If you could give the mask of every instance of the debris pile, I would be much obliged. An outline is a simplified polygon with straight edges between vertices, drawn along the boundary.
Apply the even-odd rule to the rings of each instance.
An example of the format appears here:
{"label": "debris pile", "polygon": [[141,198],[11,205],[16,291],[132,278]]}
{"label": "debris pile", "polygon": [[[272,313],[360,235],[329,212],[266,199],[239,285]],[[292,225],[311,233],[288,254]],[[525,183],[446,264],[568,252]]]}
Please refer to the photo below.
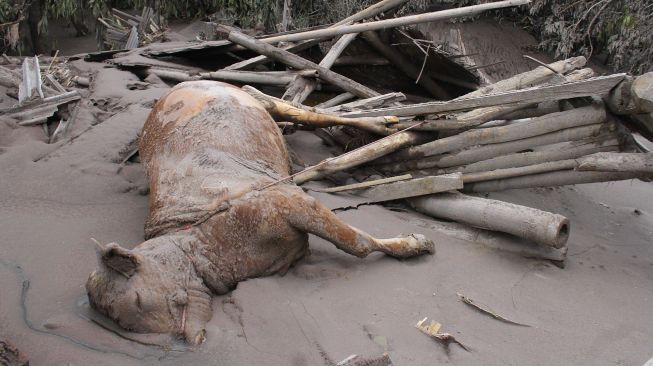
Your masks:
{"label": "debris pile", "polygon": [[[564,216],[514,204],[463,194],[521,188],[546,187],[653,177],[653,156],[637,143],[630,131],[635,128],[650,138],[653,127],[653,72],[636,77],[625,74],[597,76],[581,56],[547,64],[479,88],[478,66],[470,67],[465,54],[455,54],[417,34],[413,25],[475,15],[488,10],[529,4],[529,0],[509,0],[393,18],[393,11],[407,0],[383,0],[333,25],[254,37],[241,30],[227,25],[217,26],[224,39],[195,42],[157,43],[122,53],[113,51],[88,55],[87,60],[106,62],[132,71],[144,79],[154,78],[170,85],[189,80],[217,80],[235,84],[257,99],[276,120],[284,135],[299,130],[311,130],[327,144],[342,149],[342,154],[306,168],[285,179],[300,184],[327,178],[342,183],[338,176],[347,171],[361,182],[331,189],[307,184],[312,190],[336,194],[352,190],[367,203],[404,199],[418,212],[494,232],[507,233],[525,239],[525,243],[504,248],[530,256],[564,262],[571,224]],[[105,43],[112,49],[132,48],[159,38],[143,39],[143,34],[156,34],[161,28],[153,27],[151,11],[146,10],[141,18],[114,10],[114,20],[100,20],[106,26]],[[53,108],[73,101],[73,94],[41,95],[37,106],[28,103],[2,113],[14,119],[19,111],[48,109],[18,124],[35,124],[52,115]],[[4,71],[9,83],[18,76],[11,71]],[[331,45],[326,54],[320,54],[320,46]]]}

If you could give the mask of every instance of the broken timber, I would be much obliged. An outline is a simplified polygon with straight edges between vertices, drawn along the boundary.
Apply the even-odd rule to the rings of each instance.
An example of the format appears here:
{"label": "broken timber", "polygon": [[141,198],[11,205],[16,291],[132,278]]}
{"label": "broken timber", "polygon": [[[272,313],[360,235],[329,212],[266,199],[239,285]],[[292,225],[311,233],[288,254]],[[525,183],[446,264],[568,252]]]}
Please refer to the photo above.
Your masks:
{"label": "broken timber", "polygon": [[448,175],[432,176],[384,184],[369,188],[359,193],[365,200],[368,203],[382,202],[414,197],[455,190],[463,188],[462,174],[458,173],[453,173]]}

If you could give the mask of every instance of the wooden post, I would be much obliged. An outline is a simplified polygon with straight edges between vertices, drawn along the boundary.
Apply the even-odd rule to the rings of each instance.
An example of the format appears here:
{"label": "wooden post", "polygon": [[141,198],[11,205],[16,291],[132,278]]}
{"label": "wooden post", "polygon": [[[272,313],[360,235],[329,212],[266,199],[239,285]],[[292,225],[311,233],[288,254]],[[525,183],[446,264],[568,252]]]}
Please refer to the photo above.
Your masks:
{"label": "wooden post", "polygon": [[409,203],[419,212],[436,217],[464,223],[484,229],[503,232],[518,236],[535,242],[541,245],[556,248],[564,247],[569,237],[569,220],[563,216],[528,207],[495,200],[469,196],[457,193],[442,193],[434,195],[409,199]]}

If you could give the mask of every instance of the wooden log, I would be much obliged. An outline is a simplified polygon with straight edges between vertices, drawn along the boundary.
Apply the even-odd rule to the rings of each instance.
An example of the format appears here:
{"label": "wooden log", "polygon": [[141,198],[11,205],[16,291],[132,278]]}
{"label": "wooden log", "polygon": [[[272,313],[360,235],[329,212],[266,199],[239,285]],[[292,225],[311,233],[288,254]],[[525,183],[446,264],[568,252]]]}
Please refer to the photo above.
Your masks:
{"label": "wooden log", "polygon": [[395,182],[412,179],[413,177],[409,174],[385,178],[352,184],[341,186],[326,188],[308,188],[311,190],[316,192],[331,193],[368,188],[377,185]]}
{"label": "wooden log", "polygon": [[454,193],[442,193],[434,195],[412,198],[407,201],[419,212],[432,216],[464,223],[484,229],[508,233],[534,242],[547,247],[560,248],[564,247],[569,237],[570,224],[568,219],[564,216],[528,207],[500,201]]}
{"label": "wooden log", "polygon": [[419,133],[408,131],[403,131],[386,137],[337,157],[327,159],[317,164],[318,168],[310,167],[296,175],[293,179],[296,185],[312,180],[320,179],[328,174],[352,168],[373,160],[407,146],[422,142],[429,137]]}
{"label": "wooden log", "polygon": [[77,84],[81,86],[88,87],[90,86],[90,79],[89,77],[79,76],[73,76],[71,80]]}
{"label": "wooden log", "polygon": [[319,78],[340,88],[362,98],[368,98],[380,94],[373,90],[352,80],[316,64],[299,56],[262,42],[240,32],[232,30],[229,34],[229,40],[235,43],[242,45],[251,50],[258,53],[263,54],[296,69],[312,69],[317,70]]}
{"label": "wooden log", "polygon": [[647,114],[653,112],[653,71],[639,76],[634,79],[629,77],[612,90],[609,96],[605,98],[608,106],[613,113],[621,115],[634,114]]}
{"label": "wooden log", "polygon": [[541,66],[534,69],[497,82],[466,94],[456,99],[470,98],[484,95],[513,90],[518,90],[532,87],[547,81],[559,74],[563,74],[582,67],[586,64],[586,57],[580,56],[566,59],[548,64],[547,67]]}
{"label": "wooden log", "polygon": [[601,136],[587,139],[569,142],[561,146],[557,146],[545,150],[524,152],[499,156],[462,166],[450,168],[433,172],[425,172],[425,174],[444,174],[458,171],[465,173],[475,173],[515,167],[519,167],[539,164],[551,161],[555,161],[573,159],[599,152],[608,151],[619,151],[620,140],[616,138],[611,138],[609,134],[608,137]]}
{"label": "wooden log", "polygon": [[[409,0],[383,0],[338,22],[330,27],[337,27],[370,18],[389,10],[402,5]],[[270,61],[269,57],[262,55],[236,63],[225,68],[225,70],[245,70],[264,63]],[[284,48],[287,51],[296,53],[309,48],[318,44],[323,40],[321,39],[308,39]],[[279,42],[272,39],[272,41],[266,40],[266,43],[272,43]]]}
{"label": "wooden log", "polygon": [[481,96],[470,98],[460,99],[444,102],[429,102],[397,107],[384,108],[365,111],[349,112],[346,116],[353,117],[387,115],[395,115],[399,117],[431,114],[477,108],[521,103],[526,104],[539,103],[547,101],[593,96],[604,96],[623,79],[627,74],[616,74],[608,76],[600,77],[558,85],[544,86]]}
{"label": "wooden log", "polygon": [[528,258],[534,258],[550,260],[558,262],[563,262],[566,258],[568,248],[566,245],[559,249],[539,245],[533,242],[510,234],[482,229],[460,223],[449,221],[440,221],[435,219],[431,219],[423,224],[430,229],[441,233],[450,236],[484,246],[489,248],[513,253]]}
{"label": "wooden log", "polygon": [[241,71],[226,71],[222,70],[213,72],[205,72],[193,75],[187,72],[181,71],[157,68],[150,68],[148,72],[166,80],[178,81],[179,82],[204,79],[205,80],[213,80],[233,83],[248,84],[279,85],[284,86],[288,84],[299,75],[310,77],[316,77],[317,73],[313,70],[302,70],[298,72],[294,71],[267,71],[263,72]]}
{"label": "wooden log", "polygon": [[592,155],[583,157],[578,159],[578,165],[577,170],[582,171],[626,172],[630,172],[653,175],[653,153],[623,153],[601,152]]}
{"label": "wooden log", "polygon": [[508,178],[555,171],[575,169],[579,165],[575,159],[567,159],[569,160],[552,161],[531,165],[518,167],[514,167],[474,173],[468,173],[463,175],[463,180],[465,184],[473,183],[477,182]]}
{"label": "wooden log", "polygon": [[[317,82],[314,77],[310,79],[300,75],[295,78],[290,84],[282,99],[292,101],[298,103],[303,103],[314,90],[317,86]],[[327,69],[331,68],[337,58],[344,50],[356,37],[357,33],[343,35],[330,49],[328,52],[318,65]]]}
{"label": "wooden log", "polygon": [[443,192],[451,191],[463,188],[462,174],[458,173],[446,174],[448,175],[432,176],[385,184],[369,188],[358,194],[365,198],[367,203],[372,203],[390,201],[400,199],[423,196]]}
{"label": "wooden log", "polygon": [[373,48],[388,60],[410,78],[423,87],[433,96],[438,99],[445,100],[450,99],[449,93],[443,88],[431,79],[429,75],[424,73],[402,54],[390,46],[385,44],[379,37],[376,32],[369,31],[362,34],[363,39]]}
{"label": "wooden log", "polygon": [[398,122],[397,118],[392,116],[364,118],[348,118],[316,111],[311,111],[297,107],[295,104],[272,97],[260,92],[253,88],[250,87],[242,89],[258,100],[261,104],[276,121],[285,121],[302,124],[318,128],[334,126],[338,125],[354,127],[381,135],[390,135],[394,130],[388,128],[386,125]]}
{"label": "wooden log", "polygon": [[389,93],[365,99],[360,99],[349,103],[337,105],[333,107],[325,108],[325,112],[337,114],[357,110],[361,110],[375,108],[397,102],[405,101],[406,97],[403,93]]}
{"label": "wooden log", "polygon": [[652,174],[644,174],[636,172],[604,172],[567,170],[565,171],[559,171],[495,180],[481,182],[465,185],[464,191],[471,192],[488,192],[515,189],[539,187],[550,187],[612,181],[625,180],[637,178],[650,178]]}
{"label": "wooden log", "polygon": [[331,99],[330,99],[315,106],[316,108],[320,108],[325,109],[336,106],[356,97],[352,94],[348,92],[344,92],[344,93],[339,94]]}
{"label": "wooden log", "polygon": [[396,161],[410,160],[442,154],[450,151],[463,149],[471,146],[493,144],[523,139],[541,135],[564,129],[605,122],[607,115],[602,105],[591,105],[589,106],[551,114],[534,118],[529,121],[517,124],[505,126],[471,130],[452,136],[440,139],[421,145],[408,148],[387,157]]}
{"label": "wooden log", "polygon": [[526,150],[534,147],[554,144],[563,142],[583,139],[598,135],[602,132],[615,129],[614,125],[608,124],[595,124],[562,130],[534,137],[502,143],[486,145],[453,153],[429,157],[423,159],[401,162],[388,163],[375,165],[376,168],[382,171],[395,173],[416,170],[435,168],[441,169],[448,167],[464,165],[489,159],[495,157]]}

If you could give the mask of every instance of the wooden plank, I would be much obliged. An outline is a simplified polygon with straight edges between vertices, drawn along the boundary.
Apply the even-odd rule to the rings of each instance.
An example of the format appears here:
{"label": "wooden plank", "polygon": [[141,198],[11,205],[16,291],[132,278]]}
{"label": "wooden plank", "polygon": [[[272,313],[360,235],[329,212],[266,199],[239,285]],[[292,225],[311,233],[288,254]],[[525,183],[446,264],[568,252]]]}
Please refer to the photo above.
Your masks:
{"label": "wooden plank", "polygon": [[615,86],[625,78],[626,74],[622,73],[563,84],[537,87],[501,93],[484,95],[478,97],[459,99],[446,102],[429,102],[397,107],[393,107],[347,113],[342,115],[354,117],[391,115],[401,117],[431,114],[502,105],[536,103],[582,97],[607,95]]}
{"label": "wooden plank", "polygon": [[463,188],[462,173],[453,173],[448,175],[432,176],[385,184],[369,188],[359,194],[366,199],[366,202],[371,203],[388,201],[412,197],[416,197],[436,193],[451,191]]}

